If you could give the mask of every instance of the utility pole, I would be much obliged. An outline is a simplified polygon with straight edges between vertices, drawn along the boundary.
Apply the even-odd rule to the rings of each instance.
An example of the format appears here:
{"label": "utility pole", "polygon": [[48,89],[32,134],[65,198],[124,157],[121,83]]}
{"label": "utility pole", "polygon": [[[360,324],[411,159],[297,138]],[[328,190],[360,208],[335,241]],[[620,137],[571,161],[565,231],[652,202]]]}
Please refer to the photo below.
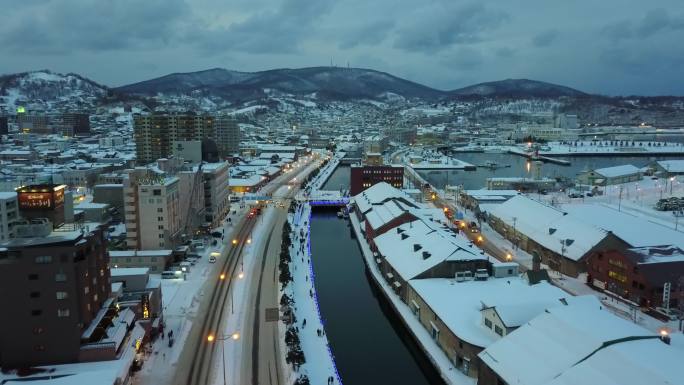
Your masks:
{"label": "utility pole", "polygon": [[619,190],[618,210],[619,211],[621,211],[621,203],[623,187],[624,186],[620,185]]}

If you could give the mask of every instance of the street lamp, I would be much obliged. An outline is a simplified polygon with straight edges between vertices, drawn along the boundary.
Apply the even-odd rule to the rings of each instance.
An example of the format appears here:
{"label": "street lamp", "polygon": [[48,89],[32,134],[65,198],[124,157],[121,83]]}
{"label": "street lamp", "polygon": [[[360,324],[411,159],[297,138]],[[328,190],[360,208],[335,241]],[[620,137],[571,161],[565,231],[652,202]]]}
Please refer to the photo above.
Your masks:
{"label": "street lamp", "polygon": [[[230,340],[237,341],[240,337],[240,335],[237,331],[232,334],[228,335],[223,335],[218,337],[213,334],[209,334],[207,337],[207,342],[212,343],[217,340],[222,341]],[[222,359],[223,377],[223,381],[224,385],[226,384],[225,358],[225,343],[222,343]]]}
{"label": "street lamp", "polygon": [[233,245],[237,245],[238,241],[237,239],[233,239],[232,242]]}

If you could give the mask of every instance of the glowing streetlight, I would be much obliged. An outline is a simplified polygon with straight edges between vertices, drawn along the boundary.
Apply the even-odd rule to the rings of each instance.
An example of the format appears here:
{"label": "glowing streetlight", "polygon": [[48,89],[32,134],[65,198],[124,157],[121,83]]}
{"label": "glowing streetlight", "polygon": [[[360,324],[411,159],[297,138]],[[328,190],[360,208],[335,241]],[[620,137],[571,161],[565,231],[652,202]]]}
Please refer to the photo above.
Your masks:
{"label": "glowing streetlight", "polygon": [[215,340],[215,336],[213,334],[209,334],[207,337],[207,341],[209,342],[213,342]]}
{"label": "glowing streetlight", "polygon": [[225,278],[225,273],[221,273],[219,277],[221,279],[219,280],[224,280]]}
{"label": "glowing streetlight", "polygon": [[233,239],[232,242],[233,245],[237,245],[238,241],[237,239]]}
{"label": "glowing streetlight", "polygon": [[507,253],[505,259],[506,257],[506,261],[512,261],[512,255],[509,253]]}
{"label": "glowing streetlight", "polygon": [[448,207],[444,207],[443,209],[444,213],[448,213],[449,210]]}
{"label": "glowing streetlight", "polygon": [[668,330],[663,328],[664,329],[660,329],[659,334],[660,332],[661,337],[667,337],[669,334]]}
{"label": "glowing streetlight", "polygon": [[243,279],[244,277],[244,272],[241,271],[238,275],[239,280],[240,279]]}
{"label": "glowing streetlight", "polygon": [[248,238],[246,242],[248,243],[246,244],[251,244],[252,241],[251,238]]}

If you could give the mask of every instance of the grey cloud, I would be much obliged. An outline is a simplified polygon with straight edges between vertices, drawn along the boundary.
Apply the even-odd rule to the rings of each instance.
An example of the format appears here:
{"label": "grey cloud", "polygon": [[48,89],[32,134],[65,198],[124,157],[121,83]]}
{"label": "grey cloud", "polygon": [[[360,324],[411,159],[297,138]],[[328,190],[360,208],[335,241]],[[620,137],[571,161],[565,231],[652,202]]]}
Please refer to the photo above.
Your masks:
{"label": "grey cloud", "polygon": [[495,50],[495,52],[496,56],[502,58],[510,58],[514,56],[516,52],[515,50],[509,47],[502,47]]}
{"label": "grey cloud", "polygon": [[36,3],[40,5],[26,8],[4,23],[4,27],[0,27],[0,42],[6,47],[16,52],[47,53],[67,53],[76,50],[103,51],[127,48],[135,49],[152,45],[164,44],[174,37],[178,21],[187,12],[187,6],[184,0],[149,0],[142,2],[135,0],[121,0],[104,2],[100,0],[82,0],[78,1]]}
{"label": "grey cloud", "polygon": [[558,31],[554,29],[548,30],[538,34],[533,37],[532,42],[534,46],[539,47],[546,47],[550,45],[555,41],[556,41],[559,35]]}
{"label": "grey cloud", "polygon": [[192,32],[187,37],[186,41],[197,44],[207,52],[218,50],[232,50],[256,54],[269,53],[292,53],[296,52],[302,41],[315,35],[315,28],[320,17],[330,12],[335,4],[334,0],[284,0],[276,10],[271,10],[255,14],[240,22],[235,22],[224,28],[216,28],[200,29]]}
{"label": "grey cloud", "polygon": [[602,30],[605,34],[614,40],[618,40],[639,38],[640,39],[647,38],[662,32],[684,30],[684,15],[672,16],[664,9],[660,8],[651,10],[644,15],[642,19],[636,22],[632,22],[627,20],[622,20],[605,26]]}
{"label": "grey cloud", "polygon": [[501,11],[490,9],[479,3],[472,3],[462,6],[458,6],[450,2],[448,3],[437,2],[423,11],[411,16],[411,22],[404,27],[400,28],[394,46],[407,51],[426,52],[430,53],[442,50],[459,43],[474,43],[482,41],[486,32],[497,28],[509,19],[509,15]]}
{"label": "grey cloud", "polygon": [[343,49],[347,49],[362,45],[375,45],[384,41],[395,24],[393,20],[379,20],[356,28],[340,37],[340,42],[339,47]]}
{"label": "grey cloud", "polygon": [[484,56],[480,50],[464,47],[451,52],[443,57],[442,62],[449,68],[454,68],[465,71],[473,70],[481,66],[485,60]]}

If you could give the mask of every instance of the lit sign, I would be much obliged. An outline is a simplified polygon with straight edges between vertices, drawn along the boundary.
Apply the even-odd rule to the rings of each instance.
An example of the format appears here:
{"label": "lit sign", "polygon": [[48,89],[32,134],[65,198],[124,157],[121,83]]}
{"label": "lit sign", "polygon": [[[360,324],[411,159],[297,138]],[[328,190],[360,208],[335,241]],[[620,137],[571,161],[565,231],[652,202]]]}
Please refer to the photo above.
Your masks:
{"label": "lit sign", "polygon": [[64,190],[65,186],[61,185],[60,186],[47,188],[43,187],[35,188],[28,187],[17,190],[17,193],[20,209],[53,209],[62,206],[64,202]]}
{"label": "lit sign", "polygon": [[18,106],[16,112],[19,113],[25,113],[25,107],[21,106]]}
{"label": "lit sign", "polygon": [[136,351],[139,351],[140,347],[141,347],[142,341],[141,339],[136,339],[135,342],[135,347]]}

